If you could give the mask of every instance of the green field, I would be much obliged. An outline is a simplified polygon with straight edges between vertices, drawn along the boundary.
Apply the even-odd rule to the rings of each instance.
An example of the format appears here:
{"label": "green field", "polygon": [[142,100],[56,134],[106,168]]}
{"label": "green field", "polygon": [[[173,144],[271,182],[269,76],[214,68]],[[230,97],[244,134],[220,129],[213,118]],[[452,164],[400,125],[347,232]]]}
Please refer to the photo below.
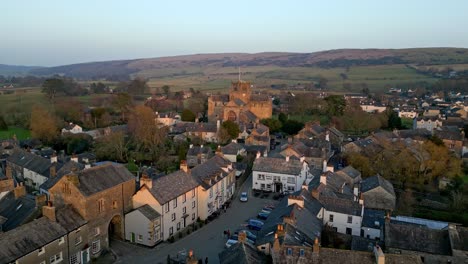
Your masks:
{"label": "green field", "polygon": [[[408,83],[425,81],[431,83],[437,80],[437,79],[419,73],[403,64],[398,64],[394,65],[364,66],[356,66],[348,68],[337,68],[299,67],[256,66],[241,68],[242,73],[241,78],[249,81],[258,88],[269,88],[273,84],[286,84],[291,85],[317,82],[322,76],[328,80],[328,90],[347,92],[360,91],[362,83],[366,83],[371,92],[376,92],[385,91],[390,86],[396,86]],[[214,92],[228,90],[230,82],[238,79],[238,69],[234,67],[209,67],[205,68],[197,67],[190,67],[186,68],[174,68],[146,70],[135,74],[149,79],[149,87],[154,88],[169,84],[173,91],[177,91],[191,88]],[[351,89],[345,90],[342,83],[350,83]],[[343,79],[343,73],[347,78]]]}
{"label": "green field", "polygon": [[13,128],[10,128],[6,131],[0,131],[0,139],[12,139],[15,134],[18,140],[22,140],[27,139],[31,137],[30,132],[29,130],[21,128],[11,127]]}

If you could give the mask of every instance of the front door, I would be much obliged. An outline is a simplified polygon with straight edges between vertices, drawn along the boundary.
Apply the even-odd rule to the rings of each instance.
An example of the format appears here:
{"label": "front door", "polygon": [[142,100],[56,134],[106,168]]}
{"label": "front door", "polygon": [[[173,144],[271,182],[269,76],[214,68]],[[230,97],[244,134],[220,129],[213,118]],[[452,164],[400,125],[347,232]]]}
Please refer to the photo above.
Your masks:
{"label": "front door", "polygon": [[275,183],[275,192],[279,192],[278,193],[282,191],[281,189],[282,185],[281,183]]}
{"label": "front door", "polygon": [[86,251],[83,251],[82,256],[82,262],[83,264],[87,264],[88,262],[88,250],[84,250]]}
{"label": "front door", "polygon": [[132,232],[131,235],[131,242],[134,243],[135,241],[135,233]]}

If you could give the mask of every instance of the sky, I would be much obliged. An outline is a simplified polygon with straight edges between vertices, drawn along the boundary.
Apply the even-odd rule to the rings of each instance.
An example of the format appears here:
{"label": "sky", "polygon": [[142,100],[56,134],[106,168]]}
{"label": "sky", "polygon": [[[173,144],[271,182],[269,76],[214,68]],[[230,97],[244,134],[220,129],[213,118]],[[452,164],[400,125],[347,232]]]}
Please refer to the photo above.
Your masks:
{"label": "sky", "polygon": [[293,52],[308,52],[344,48],[404,48],[427,47],[468,47],[468,0],[439,1],[435,0],[289,0],[240,0],[234,1],[172,0],[168,1],[146,0],[86,0],[74,1],[52,0],[2,0],[0,20],[0,64],[50,66],[96,61],[144,58],[204,53],[241,52],[253,53],[274,51]]}

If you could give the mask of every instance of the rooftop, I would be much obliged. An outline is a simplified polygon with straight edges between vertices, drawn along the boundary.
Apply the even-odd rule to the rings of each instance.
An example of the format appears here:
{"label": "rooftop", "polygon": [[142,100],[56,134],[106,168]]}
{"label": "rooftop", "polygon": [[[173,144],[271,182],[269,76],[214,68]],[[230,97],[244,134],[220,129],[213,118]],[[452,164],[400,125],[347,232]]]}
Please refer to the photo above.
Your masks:
{"label": "rooftop", "polygon": [[284,174],[293,175],[300,175],[303,166],[302,162],[296,159],[290,159],[287,162],[286,159],[265,157],[258,157],[254,162],[252,171],[268,172]]}

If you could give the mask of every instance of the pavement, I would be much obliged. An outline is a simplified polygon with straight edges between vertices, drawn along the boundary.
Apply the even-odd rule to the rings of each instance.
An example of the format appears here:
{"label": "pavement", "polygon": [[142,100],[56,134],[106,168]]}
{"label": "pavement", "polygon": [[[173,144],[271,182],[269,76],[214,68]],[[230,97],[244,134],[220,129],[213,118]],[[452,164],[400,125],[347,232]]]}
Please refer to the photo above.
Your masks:
{"label": "pavement", "polygon": [[[232,235],[238,228],[245,228],[247,220],[251,218],[255,218],[258,212],[267,204],[275,204],[278,202],[271,199],[265,199],[254,197],[251,191],[252,181],[251,174],[241,187],[239,192],[236,192],[230,207],[217,218],[196,231],[173,243],[164,242],[153,248],[144,247],[122,241],[112,240],[111,245],[111,250],[116,258],[115,263],[167,263],[168,254],[172,257],[180,256],[192,249],[196,258],[205,260],[207,256],[210,263],[219,263],[218,253],[225,249],[225,244],[227,240],[224,234],[224,230],[230,230]],[[239,202],[240,192],[248,192],[248,202]]]}

